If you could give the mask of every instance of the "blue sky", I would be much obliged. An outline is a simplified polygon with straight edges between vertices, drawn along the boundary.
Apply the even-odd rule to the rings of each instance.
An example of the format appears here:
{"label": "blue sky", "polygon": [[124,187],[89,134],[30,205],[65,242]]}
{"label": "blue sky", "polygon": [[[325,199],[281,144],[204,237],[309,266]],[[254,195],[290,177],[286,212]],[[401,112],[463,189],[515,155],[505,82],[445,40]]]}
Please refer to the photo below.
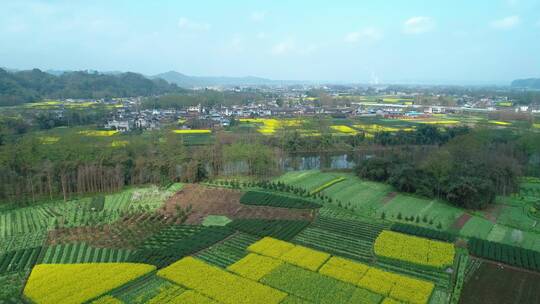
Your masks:
{"label": "blue sky", "polygon": [[91,69],[107,71],[132,71],[151,74],[174,70],[190,75],[225,76],[257,76],[278,79],[321,80],[349,82],[366,82],[376,80],[387,83],[443,83],[472,84],[491,83],[504,84],[516,78],[540,76],[540,0],[517,0],[357,1],[280,0],[266,1],[182,1],[52,0],[46,1],[0,0],[0,66],[23,69],[36,67],[42,69]]}

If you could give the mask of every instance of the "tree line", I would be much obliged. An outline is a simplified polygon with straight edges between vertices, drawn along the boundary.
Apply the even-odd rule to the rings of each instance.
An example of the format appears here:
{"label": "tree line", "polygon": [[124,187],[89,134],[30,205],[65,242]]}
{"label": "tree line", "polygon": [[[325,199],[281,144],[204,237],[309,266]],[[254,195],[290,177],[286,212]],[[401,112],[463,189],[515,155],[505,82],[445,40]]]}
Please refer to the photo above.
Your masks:
{"label": "tree line", "polygon": [[537,157],[539,151],[537,147],[532,149],[529,143],[533,138],[538,139],[538,135],[528,134],[519,135],[499,130],[473,130],[469,132],[456,136],[440,146],[436,152],[425,158],[412,162],[410,157],[405,161],[403,155],[394,155],[384,158],[376,157],[365,160],[357,166],[356,172],[360,177],[391,184],[399,191],[413,193],[428,197],[445,200],[457,206],[472,209],[483,209],[494,202],[496,195],[507,195],[518,190],[520,179],[525,173],[531,173],[529,169],[537,170],[538,164],[530,161]]}
{"label": "tree line", "polygon": [[92,73],[83,71],[67,72],[57,76],[35,69],[26,71],[10,72],[0,69],[0,106],[9,106],[51,98],[96,99],[118,97],[149,96],[185,91],[174,84],[170,84],[161,79],[149,79],[139,74],[129,72],[117,74],[110,74]]}

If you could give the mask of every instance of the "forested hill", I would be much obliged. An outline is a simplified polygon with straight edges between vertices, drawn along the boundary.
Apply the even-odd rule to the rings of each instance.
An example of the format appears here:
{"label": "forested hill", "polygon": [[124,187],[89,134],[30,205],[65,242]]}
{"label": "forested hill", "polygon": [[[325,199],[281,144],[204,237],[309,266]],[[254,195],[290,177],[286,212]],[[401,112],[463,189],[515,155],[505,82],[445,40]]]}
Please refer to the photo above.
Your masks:
{"label": "forested hill", "polygon": [[112,75],[85,72],[81,71],[77,72],[67,72],[57,76],[36,69],[25,71],[9,72],[0,68],[0,106],[14,105],[36,101],[46,98],[100,98],[115,97],[148,96],[166,93],[172,93],[182,91],[176,84],[170,84],[164,80],[160,79],[148,79],[142,75],[130,72]]}
{"label": "forested hill", "polygon": [[540,90],[540,78],[530,78],[528,79],[522,79],[514,80],[511,84],[512,87],[521,88],[537,89]]}

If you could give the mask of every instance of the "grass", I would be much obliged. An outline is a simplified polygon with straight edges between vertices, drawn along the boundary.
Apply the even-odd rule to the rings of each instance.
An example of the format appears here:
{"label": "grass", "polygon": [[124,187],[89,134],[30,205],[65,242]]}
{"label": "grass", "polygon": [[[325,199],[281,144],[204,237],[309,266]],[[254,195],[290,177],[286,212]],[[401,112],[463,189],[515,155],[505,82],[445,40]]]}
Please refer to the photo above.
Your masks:
{"label": "grass", "polygon": [[275,180],[275,181],[282,182],[297,187],[305,189],[310,192],[326,184],[327,183],[339,178],[339,174],[333,173],[323,173],[318,170],[310,170],[306,171],[294,171],[286,173]]}
{"label": "grass", "polygon": [[474,237],[482,239],[487,239],[491,231],[494,226],[494,224],[488,220],[482,218],[474,215],[471,219],[469,219],[459,232],[462,235],[469,237]]}
{"label": "grass", "polygon": [[333,199],[335,203],[339,202],[352,208],[365,215],[373,215],[378,208],[382,207],[382,202],[387,195],[392,192],[392,187],[388,185],[368,181],[364,181],[351,174],[342,174],[347,179],[319,192]]}
{"label": "grass", "polygon": [[[401,193],[397,195],[383,207],[378,210],[377,213],[380,217],[384,211],[387,219],[403,222],[406,217],[415,218],[414,224],[420,226],[434,228],[440,223],[443,230],[449,229],[456,219],[463,214],[462,210],[447,203],[440,201]],[[402,220],[398,219],[399,214],[401,214]],[[420,217],[418,223],[416,221],[416,217]],[[423,221],[426,217],[427,222]],[[430,225],[430,220],[433,223]]]}
{"label": "grass", "polygon": [[215,215],[209,215],[207,216],[206,216],[202,223],[203,226],[224,226],[231,222],[232,220],[225,216]]}

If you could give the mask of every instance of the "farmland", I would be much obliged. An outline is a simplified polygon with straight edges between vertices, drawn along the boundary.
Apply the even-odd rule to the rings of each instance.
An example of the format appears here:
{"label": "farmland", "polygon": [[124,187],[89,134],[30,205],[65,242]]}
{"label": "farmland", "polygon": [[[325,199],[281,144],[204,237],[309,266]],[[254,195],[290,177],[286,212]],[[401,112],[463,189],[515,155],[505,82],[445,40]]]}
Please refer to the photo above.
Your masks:
{"label": "farmland", "polygon": [[[1,212],[4,236],[0,240],[0,280],[11,283],[12,289],[4,290],[2,296],[8,299],[22,298],[35,303],[77,303],[87,301],[98,303],[252,303],[263,301],[267,303],[458,303],[474,303],[475,296],[468,284],[486,285],[485,268],[493,261],[538,272],[540,257],[529,240],[536,239],[535,228],[523,230],[521,247],[516,247],[511,234],[518,229],[518,223],[511,222],[512,216],[496,217],[502,221],[494,223],[481,212],[467,212],[445,202],[397,192],[389,185],[363,180],[349,173],[316,171],[288,172],[274,180],[258,183],[212,183],[208,185],[176,184],[165,187],[130,188],[113,194],[83,198],[68,203],[50,202]],[[536,195],[534,181],[523,185],[523,197],[501,197],[498,203],[508,207],[535,203],[527,198]],[[97,271],[107,279],[95,285]],[[538,295],[528,290],[523,296],[532,299]],[[75,281],[80,281],[78,291],[71,294]],[[468,241],[468,250],[455,246]],[[43,297],[52,288],[56,290],[48,299]],[[118,269],[125,269],[122,276],[113,275]],[[66,273],[72,273],[71,278],[64,278]],[[526,222],[520,228],[528,228]]]}

